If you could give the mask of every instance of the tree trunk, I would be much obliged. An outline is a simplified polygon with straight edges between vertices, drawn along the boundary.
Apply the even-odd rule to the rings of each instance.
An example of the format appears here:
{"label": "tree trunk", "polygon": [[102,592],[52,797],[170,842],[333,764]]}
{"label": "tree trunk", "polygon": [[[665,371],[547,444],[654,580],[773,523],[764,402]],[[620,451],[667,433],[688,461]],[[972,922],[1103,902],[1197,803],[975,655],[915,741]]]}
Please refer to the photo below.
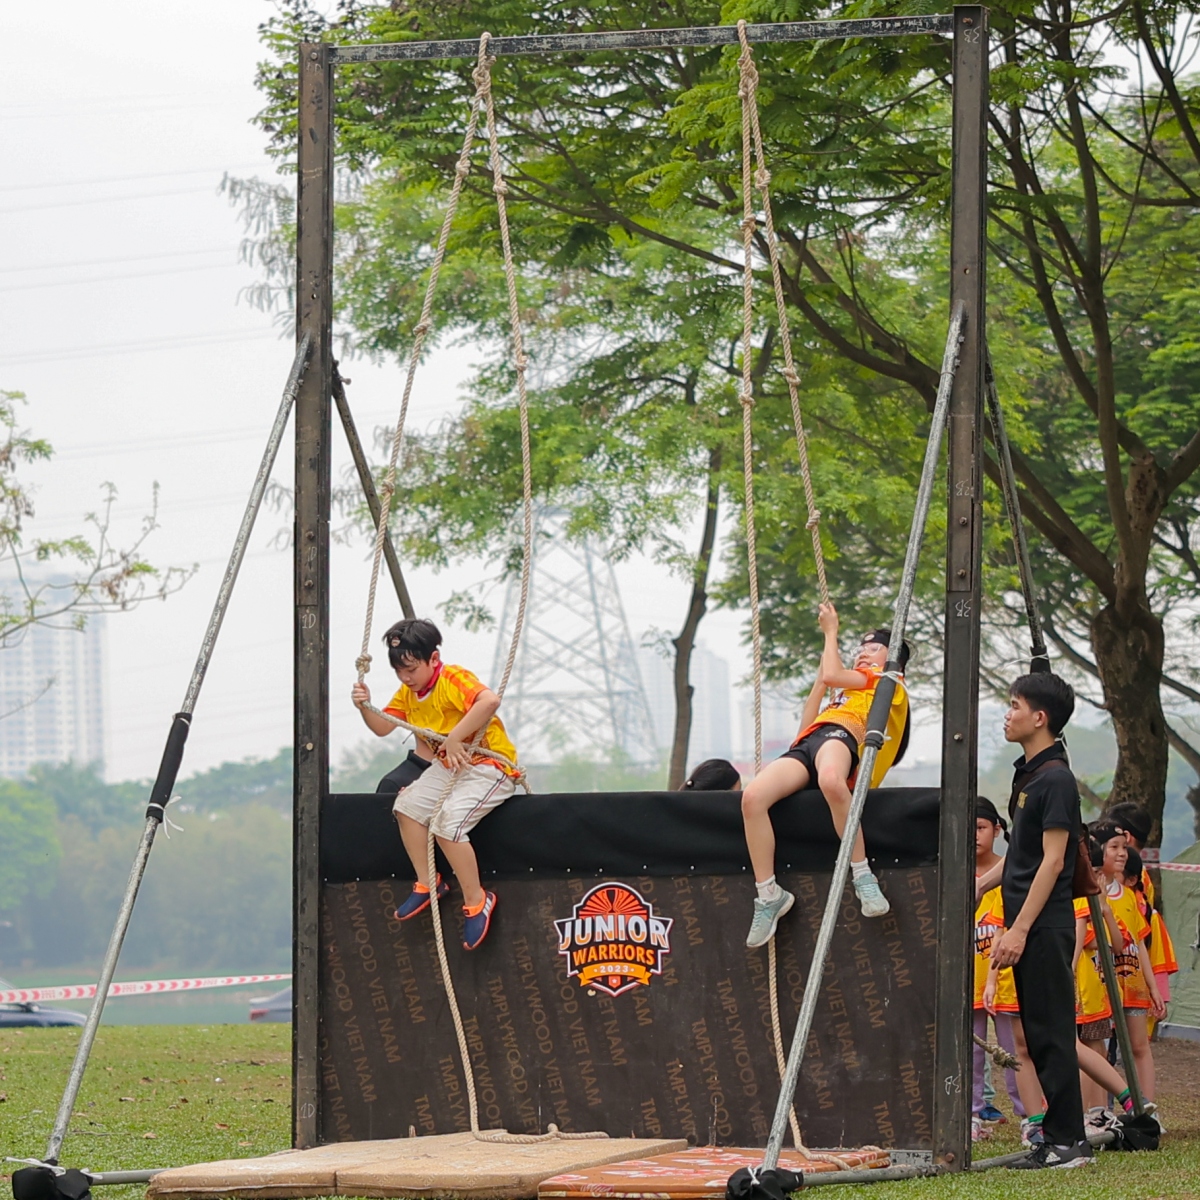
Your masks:
{"label": "tree trunk", "polygon": [[720,448],[710,450],[705,517],[701,541],[693,574],[693,586],[685,620],[679,635],[671,641],[675,649],[674,678],[675,722],[668,774],[668,789],[677,791],[687,776],[687,758],[692,722],[694,689],[690,682],[690,665],[698,626],[706,610],[707,598],[706,587],[716,535],[719,499]]}
{"label": "tree trunk", "polygon": [[1133,603],[1125,596],[1099,610],[1091,624],[1092,645],[1117,743],[1117,761],[1107,806],[1130,801],[1144,805],[1151,813],[1154,825],[1150,841],[1156,845],[1160,842],[1168,762],[1168,733],[1159,693],[1164,657],[1164,636],[1162,624],[1143,597]]}

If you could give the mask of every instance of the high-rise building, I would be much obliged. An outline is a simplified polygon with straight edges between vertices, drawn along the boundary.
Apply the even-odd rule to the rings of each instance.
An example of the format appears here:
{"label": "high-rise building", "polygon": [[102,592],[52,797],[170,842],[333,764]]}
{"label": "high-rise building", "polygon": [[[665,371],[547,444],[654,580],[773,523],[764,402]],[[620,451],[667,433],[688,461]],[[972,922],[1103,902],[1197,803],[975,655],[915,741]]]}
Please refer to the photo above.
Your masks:
{"label": "high-rise building", "polygon": [[[732,736],[730,670],[728,662],[699,642],[693,649],[689,675],[694,690],[691,732],[687,757],[688,766],[708,758],[729,758],[732,753]],[[672,744],[675,723],[674,656],[665,657],[655,649],[643,646],[639,651],[639,660],[648,702],[660,745],[667,748]]]}
{"label": "high-rise building", "polygon": [[36,763],[104,764],[104,616],[92,615],[82,630],[70,627],[70,617],[53,624],[34,624],[9,645],[0,647],[0,777],[20,777]]}

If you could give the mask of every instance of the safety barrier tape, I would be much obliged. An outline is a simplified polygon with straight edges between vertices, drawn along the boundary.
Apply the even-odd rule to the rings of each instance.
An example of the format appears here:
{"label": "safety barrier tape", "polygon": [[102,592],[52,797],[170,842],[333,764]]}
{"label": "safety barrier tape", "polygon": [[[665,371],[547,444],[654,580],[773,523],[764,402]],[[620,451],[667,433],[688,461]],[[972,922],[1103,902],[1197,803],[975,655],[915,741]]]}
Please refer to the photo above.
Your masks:
{"label": "safety barrier tape", "polygon": [[[292,979],[290,974],[264,974],[123,982],[110,985],[108,997],[159,994],[284,981]],[[27,1003],[91,999],[96,993],[96,984],[83,984],[36,988],[0,990],[0,1003]]]}
{"label": "safety barrier tape", "polygon": [[1200,872],[1200,864],[1182,863],[1174,863],[1172,862],[1164,863],[1159,862],[1156,869],[1168,871]]}

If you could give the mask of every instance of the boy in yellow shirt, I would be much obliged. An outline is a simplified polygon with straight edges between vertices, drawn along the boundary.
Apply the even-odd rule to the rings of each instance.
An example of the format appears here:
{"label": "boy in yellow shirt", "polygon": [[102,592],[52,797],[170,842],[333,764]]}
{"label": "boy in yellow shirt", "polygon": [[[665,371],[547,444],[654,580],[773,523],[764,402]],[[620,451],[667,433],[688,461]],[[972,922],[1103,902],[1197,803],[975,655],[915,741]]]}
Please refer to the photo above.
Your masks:
{"label": "boy in yellow shirt", "polygon": [[[797,738],[790,749],[760,772],[743,791],[742,810],[746,837],[757,893],[747,947],[760,947],[770,940],[781,917],[791,910],[795,897],[776,883],[774,861],[776,844],[769,811],[774,804],[816,782],[827,801],[838,836],[843,834],[869,711],[888,659],[890,631],[882,628],[867,636],[859,646],[852,668],[844,667],[838,645],[838,617],[833,604],[821,604],[818,618],[825,643],[814,685],[805,705]],[[871,784],[878,787],[889,768],[902,757],[907,745],[909,721],[908,698],[903,684],[897,685],[889,713],[884,744],[877,754]],[[852,863],[853,885],[865,917],[881,917],[891,910],[869,865],[861,829],[855,836]],[[910,654],[904,642],[897,656],[902,671]],[[819,708],[828,688],[836,693],[823,712]]]}
{"label": "boy in yellow shirt", "polygon": [[[430,620],[408,619],[396,623],[384,636],[390,663],[402,684],[383,711],[414,725],[445,736],[438,749],[418,736],[417,755],[431,761],[428,769],[398,793],[393,809],[405,849],[417,874],[412,893],[396,911],[397,920],[409,920],[430,906],[427,872],[427,832],[430,826],[462,889],[464,920],[463,946],[468,950],[476,949],[486,937],[498,898],[482,887],[476,857],[467,835],[481,819],[515,793],[516,751],[496,713],[501,700],[466,668],[443,663],[440,655],[441,633]],[[351,697],[370,731],[384,737],[398,727],[370,708],[370,693],[365,684],[355,683]],[[439,899],[450,891],[439,875],[436,885]],[[475,748],[468,748],[481,732]]]}

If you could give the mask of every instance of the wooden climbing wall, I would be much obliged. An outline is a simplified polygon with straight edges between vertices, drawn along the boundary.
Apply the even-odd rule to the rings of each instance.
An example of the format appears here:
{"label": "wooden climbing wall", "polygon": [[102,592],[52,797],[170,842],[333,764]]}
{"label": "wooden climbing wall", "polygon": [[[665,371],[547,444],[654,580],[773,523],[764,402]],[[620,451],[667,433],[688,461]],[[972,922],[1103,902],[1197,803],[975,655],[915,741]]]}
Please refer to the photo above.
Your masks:
{"label": "wooden climbing wall", "polygon": [[[681,1137],[696,1145],[764,1145],[778,1092],[768,1001],[767,951],[744,948],[753,891],[747,874],[595,874],[582,878],[515,878],[511,863],[494,887],[500,898],[491,934],[478,952],[463,951],[457,892],[442,907],[448,950],[474,1069],[482,1126],[541,1133],[550,1121],[567,1130],[603,1130],[614,1136]],[[442,985],[429,912],[402,924],[391,915],[410,885],[395,877],[325,882],[321,907],[321,1138],[330,1141],[455,1132],[468,1128],[467,1098],[451,1016]],[[929,1149],[932,1143],[933,1049],[937,866],[900,864],[880,873],[894,912],[882,920],[864,921],[848,888],[797,1095],[797,1112],[808,1144]],[[829,878],[827,871],[780,871],[781,882],[799,897],[779,936],[779,992],[786,1045],[798,1011]]]}

